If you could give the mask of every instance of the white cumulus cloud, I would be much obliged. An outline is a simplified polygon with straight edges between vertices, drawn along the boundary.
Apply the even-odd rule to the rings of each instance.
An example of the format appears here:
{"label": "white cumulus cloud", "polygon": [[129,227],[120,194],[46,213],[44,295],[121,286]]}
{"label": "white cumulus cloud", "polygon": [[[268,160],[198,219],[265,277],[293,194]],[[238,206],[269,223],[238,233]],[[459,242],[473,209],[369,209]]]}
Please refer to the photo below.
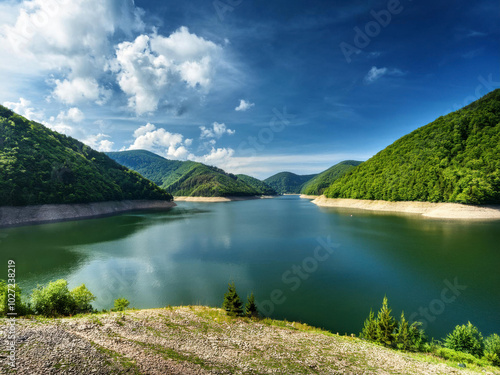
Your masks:
{"label": "white cumulus cloud", "polygon": [[85,116],[82,111],[78,108],[77,107],[73,107],[68,110],[68,111],[64,112],[64,111],[60,112],[58,116],[57,117],[58,120],[63,121],[70,121],[76,123],[82,122],[84,120]]}
{"label": "white cumulus cloud", "polygon": [[168,158],[181,159],[186,159],[189,153],[187,146],[191,145],[192,140],[189,139],[185,140],[183,135],[176,133],[171,133],[162,128],[158,128],[153,124],[149,123],[136,129],[133,135],[135,139],[132,145],[129,146],[128,150],[134,150],[143,149],[151,151]]}
{"label": "white cumulus cloud", "polygon": [[92,78],[81,78],[79,77],[72,80],[63,80],[65,81],[55,80],[55,87],[52,95],[61,102],[67,104],[72,104],[81,103],[87,101],[93,101],[99,104],[103,104],[107,101],[111,94],[111,92],[99,86],[96,80]]}
{"label": "white cumulus cloud", "polygon": [[116,59],[110,66],[112,71],[116,72],[119,85],[129,98],[129,107],[139,115],[155,111],[161,100],[173,100],[173,93],[187,89],[208,90],[214,77],[217,62],[221,57],[222,48],[214,43],[189,32],[188,28],[182,27],[167,37],[155,34],[151,35],[140,35],[132,42],[124,42],[119,44],[116,49]]}
{"label": "white cumulus cloud", "polygon": [[234,155],[235,151],[231,148],[218,148],[212,147],[209,153],[201,156],[196,156],[192,154],[189,157],[189,159],[195,161],[210,165],[214,165],[219,167],[223,167],[224,165],[228,164]]}
{"label": "white cumulus cloud", "polygon": [[141,19],[143,11],[135,6],[133,0],[74,0],[70,1],[24,0],[18,4],[18,13],[14,23],[3,27],[0,31],[0,43],[5,49],[10,48],[11,53],[19,56],[20,60],[29,59],[36,62],[40,71],[48,70],[56,73],[58,79],[51,81],[54,86],[53,96],[64,103],[73,104],[83,100],[94,101],[101,105],[109,94],[105,89],[99,86],[97,82],[104,73],[108,58],[112,56],[114,43],[112,41],[113,36],[119,34],[131,37],[135,33],[143,31],[145,26]]}
{"label": "white cumulus cloud", "polygon": [[41,122],[44,117],[43,111],[38,111],[33,108],[30,101],[21,97],[18,102],[4,102],[3,105],[8,108],[20,115],[25,117],[30,120],[35,121]]}
{"label": "white cumulus cloud", "polygon": [[98,151],[105,152],[109,152],[113,151],[114,143],[108,139],[111,136],[104,134],[101,133],[96,135],[92,135],[83,140],[83,142],[92,148]]}
{"label": "white cumulus cloud", "polygon": [[235,111],[246,111],[251,108],[255,106],[255,104],[245,100],[241,99],[240,102],[240,103],[235,109]]}
{"label": "white cumulus cloud", "polygon": [[202,139],[206,139],[213,138],[217,139],[221,138],[224,134],[232,135],[235,134],[235,130],[234,130],[227,128],[225,124],[223,123],[214,122],[211,128],[206,128],[208,127],[202,126],[200,128],[201,132],[200,137]]}

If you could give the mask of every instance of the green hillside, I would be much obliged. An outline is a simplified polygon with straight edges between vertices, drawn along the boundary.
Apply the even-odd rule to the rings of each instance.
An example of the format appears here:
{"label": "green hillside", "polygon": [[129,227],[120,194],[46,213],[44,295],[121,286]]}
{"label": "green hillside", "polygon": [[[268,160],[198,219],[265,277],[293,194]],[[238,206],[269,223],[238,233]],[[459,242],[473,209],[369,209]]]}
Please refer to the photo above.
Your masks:
{"label": "green hillside", "polygon": [[235,175],[227,173],[218,168],[191,161],[174,161],[166,159],[151,152],[143,150],[131,150],[133,151],[115,152],[107,153],[112,159],[125,166],[136,171],[157,184],[170,193],[176,196],[202,196],[206,197],[241,196],[247,196],[260,195],[258,191],[237,178]]}
{"label": "green hillside", "polygon": [[325,192],[326,197],[340,198],[376,199],[394,201],[456,202],[474,204],[483,204],[500,203],[500,89],[498,89],[460,110],[439,118],[433,122],[403,137],[361,165],[352,172],[333,183]]}
{"label": "green hillside", "polygon": [[315,174],[311,175],[299,175],[289,172],[282,172],[269,177],[263,181],[280,194],[299,194],[304,184],[316,176]]}
{"label": "green hillside", "polygon": [[82,203],[106,201],[146,199],[171,200],[172,196],[138,174],[118,164],[102,153],[96,151],[74,139],[50,130],[41,124],[29,120],[0,105],[0,205],[5,206],[13,205],[17,206],[56,203]]}
{"label": "green hillside", "polygon": [[345,174],[353,169],[357,166],[363,162],[357,161],[347,160],[339,163],[335,165],[313,178],[303,185],[301,192],[302,194],[311,195],[321,195],[326,188],[327,188],[334,182]]}
{"label": "green hillside", "polygon": [[245,183],[254,189],[260,194],[258,195],[277,195],[277,192],[271,187],[264,182],[256,178],[247,175],[241,174],[237,174],[239,175],[236,175],[238,179],[239,180]]}

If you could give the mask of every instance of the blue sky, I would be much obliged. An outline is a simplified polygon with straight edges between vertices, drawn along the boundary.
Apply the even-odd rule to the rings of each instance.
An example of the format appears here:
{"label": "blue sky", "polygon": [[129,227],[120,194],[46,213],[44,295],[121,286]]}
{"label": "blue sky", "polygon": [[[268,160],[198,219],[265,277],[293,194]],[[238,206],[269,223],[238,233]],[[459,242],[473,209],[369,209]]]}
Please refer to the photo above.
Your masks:
{"label": "blue sky", "polygon": [[200,1],[48,0],[14,1],[0,1],[0,102],[28,117],[104,151],[145,148],[171,159],[194,160],[262,178],[284,170],[304,174],[319,172],[344,159],[365,160],[405,134],[467,104],[500,86],[500,27],[498,21],[499,4],[493,0],[463,1],[280,1],[240,0]]}

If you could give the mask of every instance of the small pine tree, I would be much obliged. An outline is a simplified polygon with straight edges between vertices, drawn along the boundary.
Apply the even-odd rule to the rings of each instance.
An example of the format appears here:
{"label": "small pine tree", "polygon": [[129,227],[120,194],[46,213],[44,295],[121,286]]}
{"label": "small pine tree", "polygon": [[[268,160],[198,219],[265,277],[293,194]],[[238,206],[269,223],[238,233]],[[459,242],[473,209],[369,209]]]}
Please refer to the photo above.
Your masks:
{"label": "small pine tree", "polygon": [[397,327],[397,323],[391,315],[392,310],[388,307],[388,301],[386,295],[383,300],[382,307],[378,314],[377,319],[377,341],[387,346],[392,346],[394,343],[394,333]]}
{"label": "small pine tree", "polygon": [[115,311],[125,311],[128,307],[130,304],[130,303],[127,299],[123,298],[119,298],[115,300],[114,301],[114,308],[110,310]]}
{"label": "small pine tree", "polygon": [[372,341],[376,341],[377,339],[377,322],[374,316],[374,312],[371,308],[369,316],[365,321],[364,326],[362,332],[362,337],[368,340]]}
{"label": "small pine tree", "polygon": [[238,316],[243,316],[242,302],[241,302],[240,298],[237,293],[234,282],[228,284],[228,291],[225,293],[222,307],[229,315]]}
{"label": "small pine tree", "polygon": [[395,338],[396,340],[397,347],[402,350],[406,350],[410,349],[411,345],[409,325],[407,319],[406,321],[404,314],[404,310],[401,315],[401,317]]}
{"label": "small pine tree", "polygon": [[422,351],[423,345],[427,342],[427,338],[423,329],[419,329],[422,325],[422,323],[417,321],[412,323],[409,327],[409,331],[410,349],[416,351]]}
{"label": "small pine tree", "polygon": [[245,308],[245,315],[248,317],[253,317],[257,318],[259,315],[257,307],[255,302],[255,298],[253,293],[253,291],[249,297],[248,296],[247,302]]}

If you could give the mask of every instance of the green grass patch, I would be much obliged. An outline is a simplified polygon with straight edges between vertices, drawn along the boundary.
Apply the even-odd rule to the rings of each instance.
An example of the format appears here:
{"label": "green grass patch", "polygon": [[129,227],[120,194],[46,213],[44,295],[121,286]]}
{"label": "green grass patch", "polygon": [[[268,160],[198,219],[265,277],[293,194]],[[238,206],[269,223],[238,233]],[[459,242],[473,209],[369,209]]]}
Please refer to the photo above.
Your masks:
{"label": "green grass patch", "polygon": [[185,362],[200,366],[202,368],[209,371],[216,370],[225,370],[226,372],[233,373],[235,372],[235,368],[230,366],[225,366],[223,367],[207,363],[202,359],[195,355],[182,353],[170,348],[159,345],[152,344],[139,341],[133,341],[138,345],[147,349],[153,353],[161,355],[163,358],[173,360],[180,363]]}
{"label": "green grass patch", "polygon": [[136,375],[141,375],[139,368],[136,364],[135,361],[119,353],[101,346],[91,340],[91,344],[97,351],[111,359],[114,362],[106,361],[106,365],[114,367],[117,363],[122,369],[110,369],[113,373],[119,374],[123,373],[122,368],[125,372],[130,373]]}

